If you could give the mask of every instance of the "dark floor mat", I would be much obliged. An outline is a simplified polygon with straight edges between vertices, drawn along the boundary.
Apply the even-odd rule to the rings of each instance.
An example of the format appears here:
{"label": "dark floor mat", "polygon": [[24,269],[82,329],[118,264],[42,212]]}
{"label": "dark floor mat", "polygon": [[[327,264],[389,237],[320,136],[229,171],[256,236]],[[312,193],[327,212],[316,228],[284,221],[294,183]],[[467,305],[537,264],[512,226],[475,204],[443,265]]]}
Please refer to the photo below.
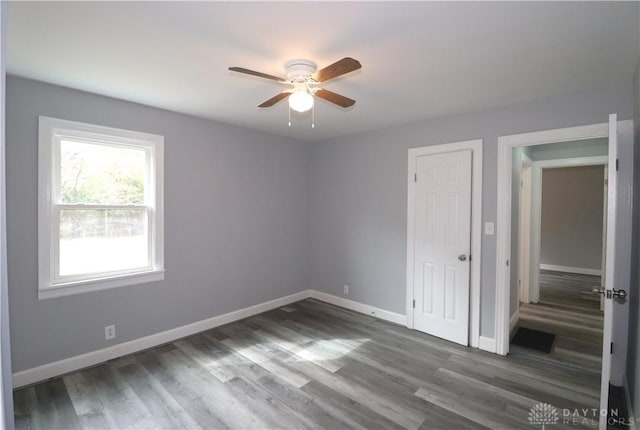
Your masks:
{"label": "dark floor mat", "polygon": [[511,340],[511,344],[517,345],[533,349],[547,353],[551,352],[555,338],[554,334],[536,330],[520,327],[519,327]]}
{"label": "dark floor mat", "polygon": [[627,401],[624,388],[609,384],[609,399],[608,403],[609,415],[607,426],[607,429],[630,429],[630,422],[629,412],[627,409]]}

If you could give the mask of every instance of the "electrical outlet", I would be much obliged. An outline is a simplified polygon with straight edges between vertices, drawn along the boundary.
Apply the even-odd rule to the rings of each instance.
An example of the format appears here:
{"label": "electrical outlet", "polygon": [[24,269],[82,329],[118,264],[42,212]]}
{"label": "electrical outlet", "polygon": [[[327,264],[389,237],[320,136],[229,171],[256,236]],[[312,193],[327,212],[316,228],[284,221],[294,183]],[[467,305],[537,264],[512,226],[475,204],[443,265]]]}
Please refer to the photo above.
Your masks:
{"label": "electrical outlet", "polygon": [[350,286],[346,285],[344,287],[344,294],[347,295],[349,294],[349,287]]}
{"label": "electrical outlet", "polygon": [[115,333],[115,325],[107,325],[109,326],[105,326],[104,331],[105,329],[105,340],[107,340],[114,339],[116,334]]}

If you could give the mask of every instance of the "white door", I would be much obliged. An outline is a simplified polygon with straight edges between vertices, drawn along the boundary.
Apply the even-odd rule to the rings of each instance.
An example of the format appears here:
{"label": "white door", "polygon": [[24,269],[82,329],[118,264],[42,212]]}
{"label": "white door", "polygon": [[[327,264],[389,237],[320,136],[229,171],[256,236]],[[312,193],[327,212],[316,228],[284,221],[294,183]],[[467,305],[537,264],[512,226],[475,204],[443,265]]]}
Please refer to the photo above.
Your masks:
{"label": "white door", "polygon": [[416,166],[414,252],[413,265],[414,328],[432,335],[468,346],[470,269],[471,201],[472,153],[469,149],[455,152],[418,156]]}
{"label": "white door", "polygon": [[[602,359],[600,407],[601,412],[608,409],[609,385],[611,377],[611,344],[613,335],[614,317],[614,300],[619,300],[615,297],[621,293],[616,288],[615,269],[615,245],[617,193],[617,155],[618,151],[617,120],[617,114],[610,114],[609,119],[609,138],[608,169],[606,229],[607,233],[606,238],[604,281],[604,288],[600,291],[604,296],[603,354]],[[607,415],[600,414],[599,428],[603,430],[607,429]]]}

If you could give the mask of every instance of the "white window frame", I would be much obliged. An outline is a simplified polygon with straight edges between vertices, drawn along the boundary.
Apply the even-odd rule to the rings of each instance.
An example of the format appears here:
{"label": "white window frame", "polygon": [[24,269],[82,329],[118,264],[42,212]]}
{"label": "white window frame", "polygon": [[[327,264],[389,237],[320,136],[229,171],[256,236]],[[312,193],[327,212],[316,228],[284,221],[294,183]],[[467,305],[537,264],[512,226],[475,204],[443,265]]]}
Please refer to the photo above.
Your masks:
{"label": "white window frame", "polygon": [[[39,266],[38,295],[39,299],[46,299],[137,284],[159,281],[164,279],[164,251],[163,170],[164,136],[157,135],[83,123],[39,116],[39,157],[38,246]],[[60,141],[64,138],[76,141],[92,142],[107,146],[130,147],[144,150],[147,157],[148,175],[145,188],[145,206],[148,217],[149,251],[149,266],[144,268],[76,276],[58,277],[59,248],[58,244],[59,226],[58,207],[97,209],[112,207],[101,205],[61,205],[58,199],[57,192],[59,177],[59,165]],[[139,204],[122,208],[140,208]]]}

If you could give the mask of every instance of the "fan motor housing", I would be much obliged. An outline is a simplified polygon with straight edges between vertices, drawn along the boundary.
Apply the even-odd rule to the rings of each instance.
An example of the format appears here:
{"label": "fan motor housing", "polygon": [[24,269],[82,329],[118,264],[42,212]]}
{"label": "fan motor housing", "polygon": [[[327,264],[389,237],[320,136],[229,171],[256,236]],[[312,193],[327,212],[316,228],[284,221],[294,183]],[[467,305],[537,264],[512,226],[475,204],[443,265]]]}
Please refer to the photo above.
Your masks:
{"label": "fan motor housing", "polygon": [[318,69],[315,63],[309,60],[301,59],[296,59],[294,60],[288,61],[285,65],[287,79],[293,82],[310,78],[313,73]]}

